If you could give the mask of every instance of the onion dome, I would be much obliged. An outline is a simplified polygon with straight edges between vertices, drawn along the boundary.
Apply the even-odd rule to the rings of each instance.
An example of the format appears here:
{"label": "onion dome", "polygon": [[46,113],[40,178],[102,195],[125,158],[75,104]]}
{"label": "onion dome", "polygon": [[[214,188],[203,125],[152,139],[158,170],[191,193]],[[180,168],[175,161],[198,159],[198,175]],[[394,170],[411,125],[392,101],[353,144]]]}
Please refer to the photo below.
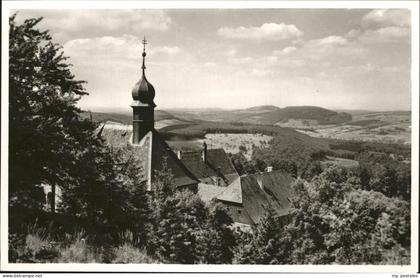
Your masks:
{"label": "onion dome", "polygon": [[146,39],[144,37],[143,44],[143,51],[142,55],[143,59],[142,70],[142,76],[140,80],[136,83],[132,91],[132,97],[134,101],[134,103],[138,103],[139,102],[144,105],[149,105],[155,107],[154,99],[155,95],[155,90],[152,84],[146,79],[145,72],[146,67],[145,66],[145,58],[146,54],[145,50],[145,46],[147,43]]}

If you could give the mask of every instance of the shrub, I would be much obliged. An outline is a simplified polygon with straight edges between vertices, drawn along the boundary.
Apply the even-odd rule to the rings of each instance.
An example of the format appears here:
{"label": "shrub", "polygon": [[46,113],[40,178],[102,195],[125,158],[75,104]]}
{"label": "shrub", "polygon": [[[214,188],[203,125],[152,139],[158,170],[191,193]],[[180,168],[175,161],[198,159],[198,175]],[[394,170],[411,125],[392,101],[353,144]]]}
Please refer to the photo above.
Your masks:
{"label": "shrub", "polygon": [[60,250],[61,255],[58,259],[58,263],[99,263],[103,262],[103,255],[99,252],[95,252],[92,248],[88,246],[83,238],[82,239],[78,238],[76,241],[69,246]]}
{"label": "shrub", "polygon": [[159,263],[158,261],[154,259],[147,255],[145,250],[143,249],[141,250],[127,243],[119,247],[114,248],[113,251],[114,257],[112,261],[112,263],[120,263],[124,264],[131,263],[146,264]]}

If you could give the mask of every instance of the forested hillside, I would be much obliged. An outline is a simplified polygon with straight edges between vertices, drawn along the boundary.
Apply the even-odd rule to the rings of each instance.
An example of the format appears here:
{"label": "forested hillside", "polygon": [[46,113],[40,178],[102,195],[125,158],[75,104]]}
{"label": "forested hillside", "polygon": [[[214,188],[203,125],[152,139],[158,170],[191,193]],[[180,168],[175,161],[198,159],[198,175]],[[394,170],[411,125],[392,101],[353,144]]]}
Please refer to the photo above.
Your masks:
{"label": "forested hillside", "polygon": [[299,120],[309,120],[316,121],[316,123],[321,125],[332,124],[338,124],[351,121],[352,117],[350,114],[341,112],[340,113],[319,107],[311,106],[298,106],[294,107],[286,107],[282,109],[275,110],[267,112],[263,112],[256,115],[249,115],[245,117],[238,119],[238,121],[245,122],[253,122],[263,124],[275,124],[281,122],[286,122],[290,119]]}
{"label": "forested hillside", "polygon": [[[352,117],[349,113],[337,112],[319,107],[311,106],[301,106],[280,108],[275,106],[264,105],[243,109],[233,110],[211,109],[198,109],[194,110],[186,109],[155,110],[155,116],[157,121],[167,119],[175,119],[197,123],[210,121],[215,122],[243,123],[254,124],[273,125],[282,122],[286,122],[290,119],[299,120],[310,120],[314,121],[318,124],[324,125],[329,124],[338,124],[351,121]],[[130,124],[128,114],[91,112],[92,118],[97,121],[115,120],[121,123]]]}

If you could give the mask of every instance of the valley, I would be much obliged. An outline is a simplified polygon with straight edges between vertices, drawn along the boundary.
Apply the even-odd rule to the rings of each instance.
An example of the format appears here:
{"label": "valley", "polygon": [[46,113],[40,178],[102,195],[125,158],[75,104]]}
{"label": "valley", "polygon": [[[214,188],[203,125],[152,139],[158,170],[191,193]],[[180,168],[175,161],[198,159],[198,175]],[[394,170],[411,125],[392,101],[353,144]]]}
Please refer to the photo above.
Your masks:
{"label": "valley", "polygon": [[[178,109],[165,111],[159,110],[155,111],[155,127],[173,150],[194,151],[202,149],[203,142],[206,142],[209,148],[223,148],[227,153],[234,154],[241,153],[247,161],[258,158],[264,161],[274,161],[279,158],[290,161],[294,161],[299,165],[303,165],[314,158],[320,161],[322,166],[336,165],[348,168],[358,167],[358,163],[354,158],[359,151],[377,145],[389,144],[393,154],[398,146],[405,149],[410,146],[411,128],[411,112],[403,111],[375,112],[367,111],[357,111],[335,112],[322,108],[309,106],[280,108],[273,106],[262,106],[239,110],[223,110],[219,109],[185,110]],[[92,112],[82,114],[99,122],[106,122],[106,129],[121,130],[126,130],[131,133],[131,116],[127,114],[115,114]]]}
{"label": "valley", "polygon": [[411,141],[411,119],[410,112],[403,111],[401,112],[369,112],[367,113],[354,115],[352,121],[341,124],[331,125],[320,125],[315,122],[312,122],[300,120],[289,121],[283,124],[279,124],[279,126],[293,128],[298,131],[314,137],[327,138],[331,138],[343,140],[355,140],[375,142],[383,142],[410,145]]}
{"label": "valley", "polygon": [[[186,139],[193,139],[214,133],[227,133],[232,130],[236,133],[260,133],[270,136],[280,131],[277,127],[291,129],[312,137],[345,140],[393,143],[411,145],[411,113],[407,111],[391,111],[379,112],[351,110],[344,112],[337,112],[318,107],[306,106],[281,108],[274,106],[267,105],[242,109],[233,110],[213,109],[172,109],[155,111],[155,128],[165,133],[171,134],[171,139],[176,135],[182,135],[172,142],[179,141],[178,145],[186,145],[181,142]],[[131,114],[125,114],[90,112],[84,112],[82,116],[89,117],[100,122],[110,121],[126,125],[131,125]],[[240,143],[237,138],[232,138],[231,143],[219,143],[213,136],[210,140],[216,145],[221,144],[229,149],[228,144]],[[220,136],[220,140],[225,138]]]}

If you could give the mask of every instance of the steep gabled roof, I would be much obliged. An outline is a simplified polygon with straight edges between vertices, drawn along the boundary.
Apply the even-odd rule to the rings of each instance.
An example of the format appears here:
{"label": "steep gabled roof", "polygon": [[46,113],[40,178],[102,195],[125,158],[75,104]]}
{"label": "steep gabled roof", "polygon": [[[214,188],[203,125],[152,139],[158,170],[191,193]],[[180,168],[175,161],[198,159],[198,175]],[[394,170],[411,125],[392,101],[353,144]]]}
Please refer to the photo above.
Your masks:
{"label": "steep gabled roof", "polygon": [[199,183],[198,186],[198,194],[202,201],[203,200],[205,202],[209,202],[214,199],[216,198],[216,196],[223,192],[226,188],[227,187],[223,187],[209,184],[203,183]]}
{"label": "steep gabled roof", "polygon": [[207,160],[205,163],[202,158],[202,151],[194,151],[182,152],[181,159],[182,163],[198,178],[203,181],[210,181],[212,177],[217,177],[221,176],[223,180],[223,185],[226,186],[232,183],[239,176],[232,164],[229,158],[223,149],[208,149],[207,152]]}
{"label": "steep gabled roof", "polygon": [[290,190],[290,186],[294,179],[288,174],[282,171],[275,171],[269,173],[257,174],[241,177],[241,182],[243,205],[254,223],[258,223],[263,216],[269,204],[275,211],[278,216],[288,215],[291,205],[289,198]]}
{"label": "steep gabled roof", "polygon": [[233,203],[242,204],[242,195],[241,182],[241,178],[239,177],[229,185],[224,191],[217,195],[217,199],[221,201],[229,202]]}
{"label": "steep gabled roof", "polygon": [[239,176],[232,163],[225,151],[224,149],[220,148],[218,149],[208,149],[207,152],[207,160],[209,165],[215,169],[219,168],[220,166],[220,170],[224,177],[228,178],[228,184],[232,183]]}
{"label": "steep gabled roof", "polygon": [[258,223],[265,213],[268,207],[271,206],[278,216],[289,215],[291,204],[289,199],[290,195],[290,188],[293,178],[285,172],[281,171],[274,171],[269,173],[263,173],[246,176],[242,176],[236,180],[227,187],[222,187],[200,183],[198,191],[201,198],[206,202],[215,199],[219,201],[225,205],[234,222],[249,224],[254,224]]}
{"label": "steep gabled roof", "polygon": [[144,176],[147,181],[148,188],[151,189],[151,186],[155,172],[163,169],[164,161],[166,161],[167,166],[173,176],[173,181],[176,187],[198,184],[198,180],[182,163],[159,134],[156,130],[147,133],[138,144],[134,145],[130,143],[131,141],[132,131],[121,128],[109,128],[105,127],[100,129],[100,135],[112,148],[122,148],[128,145],[131,147],[125,149],[132,153],[125,156],[129,157],[134,154],[141,164]]}
{"label": "steep gabled roof", "polygon": [[163,169],[163,158],[166,159],[166,163],[168,168],[171,172],[173,176],[173,182],[177,187],[182,186],[186,186],[196,184],[200,181],[192,174],[178,158],[176,154],[173,152],[169,146],[159,134],[155,129],[153,132],[150,132],[153,138],[152,140],[151,163],[153,171],[159,171]]}
{"label": "steep gabled roof", "polygon": [[132,129],[128,126],[115,124],[106,122],[101,125],[98,129],[98,134],[97,132],[98,137],[104,139],[107,144],[112,147],[116,148],[120,148],[126,146],[131,141],[129,141],[132,135]]}

